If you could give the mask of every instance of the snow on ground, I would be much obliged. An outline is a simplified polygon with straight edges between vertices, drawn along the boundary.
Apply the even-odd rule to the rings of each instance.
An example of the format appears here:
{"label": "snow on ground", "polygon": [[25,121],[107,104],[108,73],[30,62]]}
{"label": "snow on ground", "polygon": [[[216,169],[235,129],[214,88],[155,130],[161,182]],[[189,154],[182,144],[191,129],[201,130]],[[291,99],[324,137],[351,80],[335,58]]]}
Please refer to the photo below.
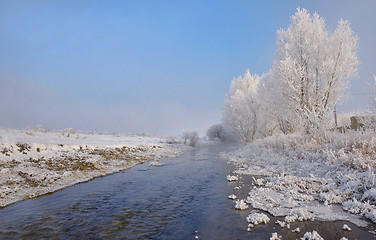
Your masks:
{"label": "snow on ground", "polygon": [[0,129],[0,207],[28,198],[34,197],[61,189],[75,184],[120,171],[152,159],[151,166],[158,166],[158,160],[163,157],[174,157],[180,154],[187,147],[176,144],[172,145],[166,143],[165,139],[161,138],[139,135],[124,135],[78,133],[70,129],[58,132],[43,131],[39,129],[30,130]]}
{"label": "snow on ground", "polygon": [[300,136],[294,135],[275,136],[258,140],[235,151],[225,154],[238,168],[235,174],[249,174],[257,177],[258,179],[253,178],[253,182],[246,202],[254,208],[268,212],[274,216],[285,216],[285,222],[303,221],[316,219],[323,220],[345,220],[361,226],[368,225],[361,215],[376,223],[376,177],[375,173],[376,161],[376,137],[374,132],[358,132],[350,131],[346,133],[325,132],[321,134]]}
{"label": "snow on ground", "polygon": [[251,231],[254,226],[257,225],[261,224],[265,224],[269,223],[270,219],[266,214],[262,213],[250,213],[246,218],[248,224],[249,222],[247,231]]}
{"label": "snow on ground", "polygon": [[301,240],[325,240],[315,231],[311,231],[313,232],[306,232]]}
{"label": "snow on ground", "polygon": [[240,210],[245,210],[249,208],[247,207],[249,207],[243,199],[241,200],[236,200],[235,207],[235,209]]}
{"label": "snow on ground", "polygon": [[344,224],[343,227],[343,229],[348,231],[352,231],[352,229],[346,224]]}
{"label": "snow on ground", "polygon": [[270,240],[281,240],[282,238],[283,237],[279,236],[278,235],[276,232],[271,234],[273,235],[270,237]]}
{"label": "snow on ground", "polygon": [[250,213],[247,218],[247,222],[252,223],[250,224],[257,225],[262,223],[266,224],[269,223],[270,219],[269,218],[266,214],[262,213]]}
{"label": "snow on ground", "polygon": [[228,198],[234,200],[236,200],[237,196],[236,198],[236,195],[232,194],[233,195],[229,195]]}
{"label": "snow on ground", "polygon": [[229,182],[234,181],[238,181],[238,177],[237,176],[233,176],[229,175],[228,174],[227,179]]}
{"label": "snow on ground", "polygon": [[297,229],[293,229],[292,232],[295,232],[300,233],[300,228],[295,228]]}

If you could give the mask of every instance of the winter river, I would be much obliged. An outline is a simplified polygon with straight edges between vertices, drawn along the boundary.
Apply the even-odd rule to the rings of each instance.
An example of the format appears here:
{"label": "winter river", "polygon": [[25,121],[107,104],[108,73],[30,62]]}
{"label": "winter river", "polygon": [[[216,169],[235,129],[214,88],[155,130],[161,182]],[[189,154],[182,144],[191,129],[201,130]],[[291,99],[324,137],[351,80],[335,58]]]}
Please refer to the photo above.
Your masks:
{"label": "winter river", "polygon": [[[334,222],[328,223],[317,221],[311,222],[295,223],[293,227],[300,226],[301,234],[295,233],[274,223],[277,220],[273,217],[268,225],[259,225],[251,232],[246,232],[247,226],[246,217],[251,210],[239,211],[234,209],[235,202],[226,197],[234,192],[234,187],[239,186],[239,182],[228,182],[226,176],[232,171],[232,166],[228,165],[226,160],[219,157],[219,152],[227,150],[231,147],[219,144],[213,144],[186,152],[178,158],[160,160],[161,166],[149,166],[148,162],[119,173],[100,178],[59,191],[55,193],[17,203],[0,210],[0,239],[183,239],[245,239],[269,239],[272,232],[277,232],[285,239],[295,239],[301,237],[305,231],[317,230],[326,239],[340,239],[343,235],[349,239],[373,239],[372,235],[348,223],[353,231],[344,233],[341,229],[344,222]],[[235,193],[239,198],[246,198],[249,187],[245,185]],[[242,177],[243,181],[248,179]]]}

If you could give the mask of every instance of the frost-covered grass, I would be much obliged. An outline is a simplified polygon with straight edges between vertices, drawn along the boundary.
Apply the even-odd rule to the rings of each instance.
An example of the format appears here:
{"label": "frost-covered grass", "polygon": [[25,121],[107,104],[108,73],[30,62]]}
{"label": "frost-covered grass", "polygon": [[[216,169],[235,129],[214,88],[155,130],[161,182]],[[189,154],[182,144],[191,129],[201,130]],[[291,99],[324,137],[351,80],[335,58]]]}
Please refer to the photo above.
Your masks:
{"label": "frost-covered grass", "polygon": [[165,143],[166,139],[142,135],[123,135],[75,133],[71,130],[55,132],[43,131],[39,129],[29,130],[6,130],[0,129],[0,208],[14,202],[52,192],[77,183],[87,181],[99,176],[103,176],[126,169],[140,163],[151,160],[151,166],[159,166],[158,160],[163,157],[175,157],[185,148],[180,145],[172,145]]}
{"label": "frost-covered grass", "polygon": [[376,177],[375,173],[376,161],[376,132],[366,132],[362,133],[351,131],[343,134],[329,131],[313,135],[289,135],[275,136],[257,140],[250,144],[242,147],[238,150],[227,154],[230,160],[238,166],[237,174],[249,174],[262,177],[254,181],[246,202],[254,208],[264,210],[275,216],[285,216],[286,223],[314,219],[331,220],[347,220],[359,225],[366,225],[357,215],[362,215],[376,223],[376,187],[375,183]]}

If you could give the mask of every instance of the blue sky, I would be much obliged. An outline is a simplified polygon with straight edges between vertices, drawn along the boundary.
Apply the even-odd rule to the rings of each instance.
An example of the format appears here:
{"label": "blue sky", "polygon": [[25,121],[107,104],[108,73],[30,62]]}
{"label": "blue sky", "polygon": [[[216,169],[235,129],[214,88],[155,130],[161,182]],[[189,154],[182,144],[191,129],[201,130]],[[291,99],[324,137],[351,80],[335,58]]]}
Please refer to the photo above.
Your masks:
{"label": "blue sky", "polygon": [[184,129],[198,130],[203,134],[209,126],[220,121],[223,102],[233,77],[243,73],[248,67],[252,73],[265,74],[271,67],[276,46],[276,30],[288,27],[290,19],[298,6],[306,8],[312,13],[316,11],[325,18],[328,28],[333,32],[340,18],[350,20],[352,29],[359,35],[360,77],[350,83],[350,96],[339,111],[352,111],[367,107],[369,99],[367,82],[372,82],[372,72],[376,72],[376,48],[374,43],[376,38],[376,17],[373,10],[376,6],[376,1],[336,1],[306,1],[302,0],[248,1],[93,1],[70,0],[40,1],[0,0],[0,127],[28,128],[40,124],[45,127],[55,129],[71,127],[81,130],[91,130],[132,133],[175,134]]}

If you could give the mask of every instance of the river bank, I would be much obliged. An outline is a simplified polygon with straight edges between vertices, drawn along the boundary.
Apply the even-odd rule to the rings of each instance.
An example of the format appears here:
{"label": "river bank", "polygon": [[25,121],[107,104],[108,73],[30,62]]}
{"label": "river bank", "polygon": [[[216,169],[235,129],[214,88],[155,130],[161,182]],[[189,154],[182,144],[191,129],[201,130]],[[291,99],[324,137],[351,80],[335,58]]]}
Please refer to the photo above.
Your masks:
{"label": "river bank", "polygon": [[[70,187],[54,193],[16,203],[0,210],[0,238],[20,239],[24,238],[31,239],[51,238],[58,239],[183,239],[195,239],[196,235],[200,239],[231,239],[235,236],[241,239],[247,239],[253,235],[244,230],[245,224],[245,219],[239,216],[239,212],[233,211],[233,203],[226,198],[232,188],[225,178],[230,171],[226,159],[219,158],[219,152],[226,150],[228,146],[220,144],[209,144],[209,145],[191,149],[172,159],[161,158],[158,166],[151,165],[147,162],[135,166],[127,170]],[[264,232],[262,236],[270,235]]]}
{"label": "river bank", "polygon": [[[297,135],[290,135],[276,136],[257,140],[250,144],[238,148],[230,153],[224,154],[236,167],[233,175],[248,176],[246,182],[249,186],[248,194],[240,198],[247,206],[266,212],[275,217],[280,217],[279,224],[281,228],[289,227],[295,222],[316,220],[325,221],[347,221],[362,227],[367,227],[371,233],[375,235],[376,209],[375,160],[376,156],[375,141],[372,133],[347,132],[349,133],[324,132],[320,134],[303,136]],[[290,233],[295,229],[289,228]]]}
{"label": "river bank", "polygon": [[[236,200],[228,199],[228,195],[235,194],[240,199],[245,199],[252,185],[253,175],[238,175],[238,180],[229,182],[226,176],[234,175],[237,169],[234,165],[228,164],[227,159],[222,157],[221,152],[232,152],[239,147],[222,144],[207,144],[200,147],[185,151],[176,158],[162,159],[156,165],[145,162],[123,171],[70,187],[54,193],[16,203],[0,210],[0,238],[20,239],[24,238],[31,239],[51,238],[60,239],[187,239],[268,239],[275,233],[285,239],[299,239],[309,232],[316,231],[326,239],[339,239],[344,236],[350,239],[373,239],[371,234],[367,230],[345,221],[326,222],[322,221],[300,221],[291,223],[290,228],[280,226],[277,221],[284,221],[284,217],[274,217],[269,213],[250,207],[243,211],[235,209]],[[247,215],[256,212],[266,214],[271,221],[267,224],[260,224],[248,231]],[[353,230],[348,232],[342,228],[345,223]],[[300,232],[293,232],[296,228],[300,228]]]}
{"label": "river bank", "polygon": [[130,135],[76,132],[71,129],[51,132],[38,129],[28,130],[20,130],[12,129],[6,130],[0,129],[0,207],[4,207],[15,202],[53,192],[79,183],[88,181],[94,178],[111,174],[134,166],[147,161],[157,166],[160,158],[171,158],[180,154],[188,147],[178,144],[167,144],[165,138],[141,135]]}

